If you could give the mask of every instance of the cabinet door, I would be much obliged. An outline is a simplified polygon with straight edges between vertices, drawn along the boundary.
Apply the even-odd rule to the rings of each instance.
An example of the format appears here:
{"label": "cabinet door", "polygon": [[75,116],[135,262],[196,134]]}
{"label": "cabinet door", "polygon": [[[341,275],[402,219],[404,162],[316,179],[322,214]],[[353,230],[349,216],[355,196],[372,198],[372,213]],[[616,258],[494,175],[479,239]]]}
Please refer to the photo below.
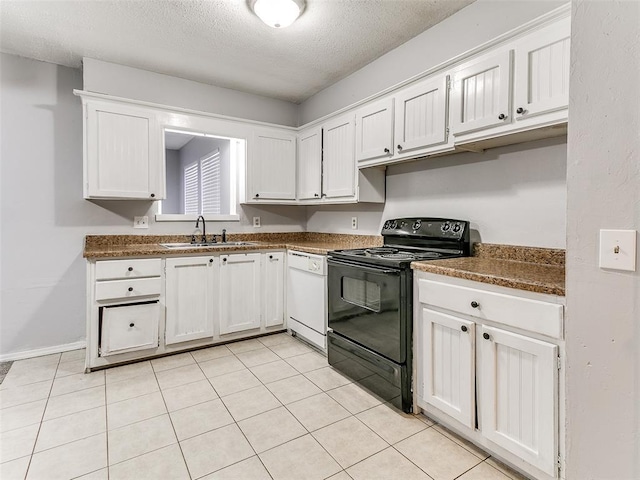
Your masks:
{"label": "cabinet door", "polygon": [[254,200],[295,200],[296,190],[296,169],[295,146],[296,138],[294,133],[275,131],[258,131],[254,133],[252,145],[249,146],[249,158],[248,173],[250,180],[250,186],[249,197]]}
{"label": "cabinet door", "polygon": [[186,341],[213,337],[214,333],[215,309],[216,301],[214,297],[218,266],[217,259],[211,256],[201,257],[166,258],[166,324],[165,343],[168,345]]}
{"label": "cabinet door", "polygon": [[395,96],[395,146],[398,154],[413,150],[424,148],[447,142],[447,126],[448,76],[443,75],[438,77],[425,80],[403,90]]}
{"label": "cabinet door", "polygon": [[354,137],[354,119],[353,114],[347,114],[326,123],[323,127],[323,195],[328,198],[355,197],[355,174]]}
{"label": "cabinet door", "polygon": [[160,137],[158,124],[153,112],[144,109],[109,103],[87,102],[86,109],[85,193],[85,198],[144,199],[164,199],[164,159],[160,152]]}
{"label": "cabinet door", "polygon": [[422,343],[421,348],[423,349],[421,367],[423,372],[422,397],[426,402],[438,408],[471,429],[475,428],[475,338],[474,323],[423,307],[421,323]]}
{"label": "cabinet door", "polygon": [[260,327],[261,300],[260,291],[260,254],[241,254],[221,255],[220,260],[220,296],[220,334],[226,334]]}
{"label": "cabinet door", "polygon": [[514,103],[516,120],[525,119],[529,117],[568,108],[570,57],[570,18],[566,18],[521,39],[515,46],[515,87]]}
{"label": "cabinet door", "polygon": [[479,375],[480,427],[485,437],[552,476],[556,475],[558,384],[557,353],[558,346],[492,327],[483,326],[480,330],[483,338],[479,339],[480,365]]}
{"label": "cabinet door", "polygon": [[298,136],[298,185],[297,190],[299,200],[319,199],[321,195],[322,167],[322,130],[319,126],[302,132]]}
{"label": "cabinet door", "polygon": [[263,308],[266,327],[270,327],[284,324],[284,252],[275,252],[262,255],[264,259],[263,272]]}
{"label": "cabinet door", "polygon": [[389,157],[393,155],[393,98],[387,98],[358,109],[355,113],[356,136],[355,151],[356,160],[361,161],[378,158]]}
{"label": "cabinet door", "polygon": [[453,134],[457,135],[497,126],[511,122],[511,50],[482,57],[463,64],[454,70],[452,76],[451,105],[451,125]]}
{"label": "cabinet door", "polygon": [[101,307],[101,342],[100,355],[104,357],[109,355],[154,348],[158,347],[158,327],[160,315],[160,306],[158,300],[136,304],[120,305]]}

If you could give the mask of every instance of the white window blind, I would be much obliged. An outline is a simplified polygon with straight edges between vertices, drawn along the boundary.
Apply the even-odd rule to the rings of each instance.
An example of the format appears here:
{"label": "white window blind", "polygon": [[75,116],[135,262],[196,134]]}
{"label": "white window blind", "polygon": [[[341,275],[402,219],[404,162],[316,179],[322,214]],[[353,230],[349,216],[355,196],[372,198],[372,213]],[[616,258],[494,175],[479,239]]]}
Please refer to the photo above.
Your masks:
{"label": "white window blind", "polygon": [[199,165],[197,161],[185,167],[184,175],[184,214],[199,214]]}
{"label": "white window blind", "polygon": [[220,156],[219,151],[216,152],[200,161],[201,170],[201,194],[202,208],[201,213],[206,214],[220,214]]}
{"label": "white window blind", "polygon": [[184,172],[184,214],[219,214],[221,206],[221,186],[220,155],[219,150],[217,150],[203,157],[198,161],[186,166]]}

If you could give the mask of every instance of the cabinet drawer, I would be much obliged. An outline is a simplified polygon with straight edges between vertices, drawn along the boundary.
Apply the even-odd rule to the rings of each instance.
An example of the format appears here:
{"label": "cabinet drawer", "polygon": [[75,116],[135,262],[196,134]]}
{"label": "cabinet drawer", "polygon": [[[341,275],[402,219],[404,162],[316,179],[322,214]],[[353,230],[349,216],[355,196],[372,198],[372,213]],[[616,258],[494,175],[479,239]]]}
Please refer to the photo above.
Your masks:
{"label": "cabinet drawer", "polygon": [[159,295],[161,294],[161,280],[159,276],[155,278],[142,278],[126,280],[119,280],[96,282],[96,287],[95,297],[97,301],[124,298],[122,299],[130,298]]}
{"label": "cabinet drawer", "polygon": [[419,301],[423,303],[482,319],[498,322],[502,324],[556,338],[562,338],[563,324],[563,306],[551,303],[460,286],[452,285],[424,279],[419,279]]}
{"label": "cabinet drawer", "polygon": [[101,343],[101,355],[105,356],[139,350],[154,348],[158,346],[158,324],[160,309],[158,301],[146,303],[123,305],[108,307],[101,307],[102,314]]}
{"label": "cabinet drawer", "polygon": [[157,258],[151,259],[114,260],[97,261],[95,270],[96,274],[96,280],[120,279],[144,277],[161,276],[161,259]]}

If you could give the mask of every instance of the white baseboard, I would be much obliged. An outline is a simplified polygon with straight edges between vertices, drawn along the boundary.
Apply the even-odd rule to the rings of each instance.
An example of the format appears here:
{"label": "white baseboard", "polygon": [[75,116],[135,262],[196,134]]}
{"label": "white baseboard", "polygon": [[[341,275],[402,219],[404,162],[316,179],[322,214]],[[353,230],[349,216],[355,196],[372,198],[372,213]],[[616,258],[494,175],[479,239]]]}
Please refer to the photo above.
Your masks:
{"label": "white baseboard", "polygon": [[86,347],[86,340],[76,342],[62,345],[54,346],[31,350],[5,354],[0,354],[0,362],[20,360],[30,358],[42,356],[74,350],[81,349]]}

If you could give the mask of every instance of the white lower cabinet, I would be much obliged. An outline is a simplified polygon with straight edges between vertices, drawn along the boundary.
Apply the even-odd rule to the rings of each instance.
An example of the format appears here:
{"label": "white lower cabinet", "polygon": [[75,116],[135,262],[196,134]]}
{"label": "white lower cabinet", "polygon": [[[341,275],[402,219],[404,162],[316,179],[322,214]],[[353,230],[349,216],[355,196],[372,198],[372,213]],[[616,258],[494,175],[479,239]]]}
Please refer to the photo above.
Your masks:
{"label": "white lower cabinet", "polygon": [[166,259],[166,311],[165,344],[170,345],[182,342],[213,337],[214,333],[214,323],[217,318],[215,295],[215,287],[218,276],[218,259],[213,256],[170,258]]}
{"label": "white lower cabinet", "polygon": [[471,429],[475,427],[475,323],[423,307],[420,328],[422,344],[425,348],[425,354],[421,357],[423,361],[420,366],[423,372],[422,382],[419,388],[420,394],[425,401],[441,410]]}
{"label": "white lower cabinet", "polygon": [[160,258],[142,259],[100,260],[87,263],[87,345],[86,364],[87,368],[106,365],[118,359],[126,360],[157,354],[160,348],[159,332],[164,320],[164,308],[162,262]]}
{"label": "white lower cabinet", "polygon": [[548,479],[559,477],[559,462],[563,449],[559,442],[560,434],[559,421],[562,390],[559,367],[563,349],[562,299],[549,295],[535,294],[417,271],[415,283],[416,296],[419,300],[415,310],[416,402],[425,412],[505,461],[535,478]]}
{"label": "white lower cabinet", "polygon": [[479,367],[479,402],[482,407],[479,412],[481,429],[485,437],[533,465],[551,476],[555,475],[557,455],[557,418],[556,411],[558,407],[558,346],[493,327],[479,326],[483,338],[479,342],[480,363]]}
{"label": "white lower cabinet", "polygon": [[260,264],[260,253],[242,254],[221,255],[220,260],[219,290],[220,308],[220,335],[259,328],[261,323]]}
{"label": "white lower cabinet", "polygon": [[284,302],[285,296],[284,267],[285,259],[284,252],[269,253],[264,255],[264,259],[262,283],[264,323],[266,327],[284,325]]}
{"label": "white lower cabinet", "polygon": [[255,253],[216,254],[179,257],[88,261],[87,266],[87,344],[86,369],[93,369],[230,341],[266,333],[281,331],[286,327],[284,308],[285,295],[284,280],[284,251],[267,251]]}
{"label": "white lower cabinet", "polygon": [[107,356],[134,351],[156,348],[159,344],[158,331],[158,322],[160,305],[157,300],[142,303],[101,307],[101,356]]}

